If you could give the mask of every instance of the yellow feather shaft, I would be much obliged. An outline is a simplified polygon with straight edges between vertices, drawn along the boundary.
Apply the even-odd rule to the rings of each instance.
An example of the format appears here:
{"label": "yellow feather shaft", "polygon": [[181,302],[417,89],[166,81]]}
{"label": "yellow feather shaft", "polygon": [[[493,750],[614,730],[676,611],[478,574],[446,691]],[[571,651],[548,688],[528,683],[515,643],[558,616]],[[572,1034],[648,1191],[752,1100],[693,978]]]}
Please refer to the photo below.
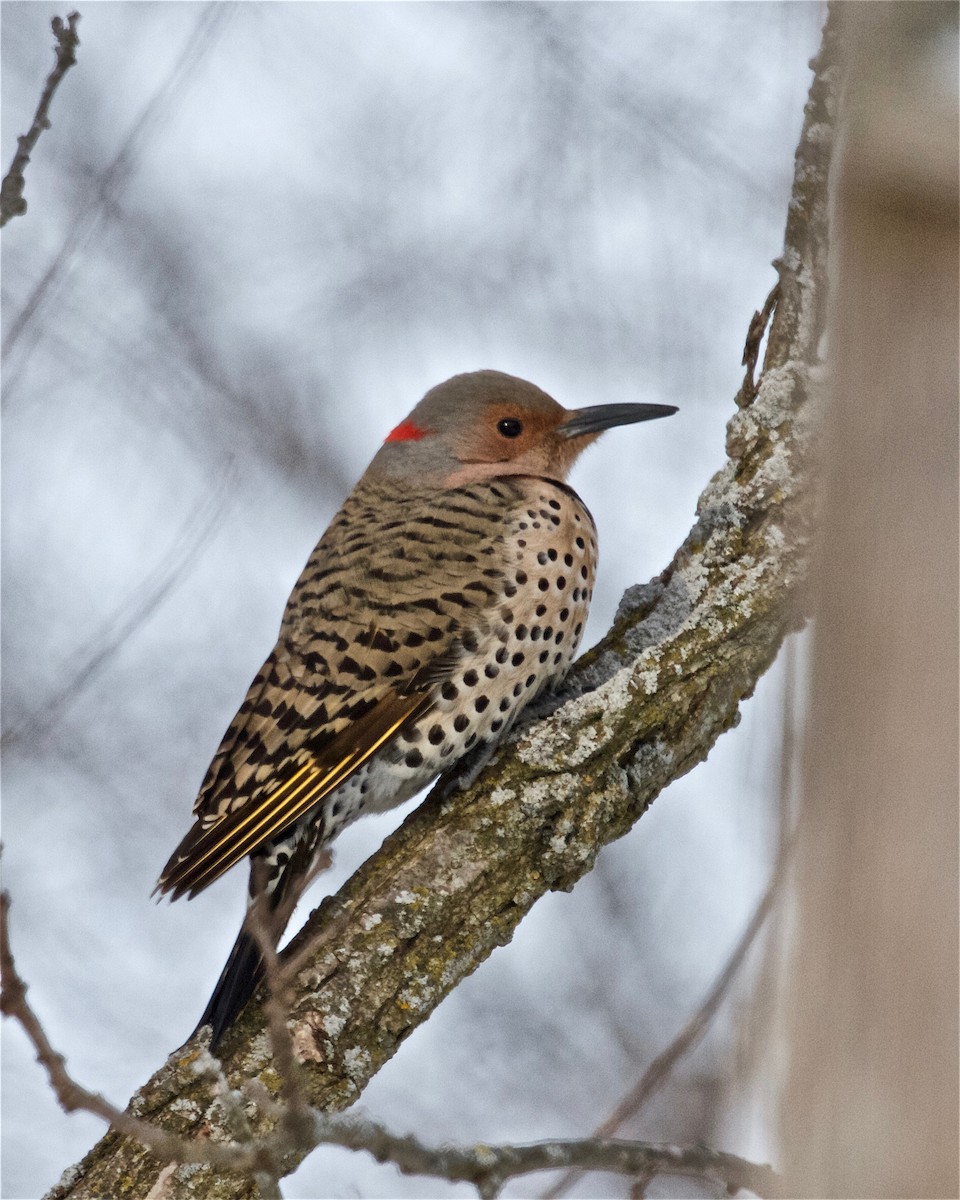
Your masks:
{"label": "yellow feather shaft", "polygon": [[[405,711],[361,751],[354,748],[321,776],[316,767],[309,764],[302,767],[276,791],[266,796],[248,811],[238,814],[235,822],[229,815],[223,819],[231,827],[190,862],[183,876],[183,883],[192,889],[211,882],[274,833],[289,825],[337,787],[388,741],[412,715],[412,711]],[[209,830],[204,839],[218,831],[216,825]],[[426,696],[412,710],[425,706]]]}

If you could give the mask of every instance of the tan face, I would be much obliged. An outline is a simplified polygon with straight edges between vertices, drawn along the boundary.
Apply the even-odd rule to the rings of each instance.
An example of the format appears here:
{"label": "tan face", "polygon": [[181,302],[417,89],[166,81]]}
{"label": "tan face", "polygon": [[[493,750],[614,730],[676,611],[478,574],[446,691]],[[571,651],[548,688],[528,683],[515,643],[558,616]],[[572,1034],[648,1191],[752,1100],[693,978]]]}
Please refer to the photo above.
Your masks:
{"label": "tan face", "polygon": [[479,419],[451,439],[453,456],[462,464],[462,469],[455,472],[453,486],[471,480],[503,474],[527,474],[563,478],[582,449],[596,438],[595,434],[569,440],[554,432],[569,415],[559,404],[554,410],[534,409],[521,404],[502,401],[485,405]]}

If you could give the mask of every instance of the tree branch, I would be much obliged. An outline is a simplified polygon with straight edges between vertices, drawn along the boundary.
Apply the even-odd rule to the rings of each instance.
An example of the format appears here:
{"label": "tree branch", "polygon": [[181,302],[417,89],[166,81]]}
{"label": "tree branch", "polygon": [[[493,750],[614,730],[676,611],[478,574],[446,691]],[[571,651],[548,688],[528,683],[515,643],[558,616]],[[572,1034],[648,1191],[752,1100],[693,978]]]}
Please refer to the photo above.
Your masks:
{"label": "tree branch", "polygon": [[[452,989],[510,936],[532,904],[548,890],[569,889],[592,866],[602,846],[627,832],[662,789],[704,759],[719,735],[738,721],[738,707],[773,660],[786,633],[802,624],[802,587],[810,558],[813,523],[809,453],[818,417],[809,371],[817,362],[827,276],[827,185],[836,103],[835,35],[828,21],[805,114],[779,272],[779,290],[758,389],[733,416],[727,429],[727,461],[700,496],[697,521],[667,569],[649,584],[628,590],[608,637],[579,662],[554,713],[518,731],[468,791],[447,797],[436,791],[334,897],[325,900],[280,960],[297,975],[291,1028],[307,1102],[324,1113],[352,1105],[372,1076]],[[181,1136],[219,1140],[228,1136],[222,1111],[193,1066],[204,1050],[198,1039],[176,1052],[133,1099],[128,1111]],[[49,1195],[54,1199],[148,1194],[163,1165],[134,1140],[111,1131]],[[253,1080],[275,1095],[282,1085],[268,1042],[262,1005],[251,1003],[222,1044],[224,1070],[234,1088]],[[168,1200],[213,1195],[238,1199],[258,1196],[257,1183],[206,1167],[165,1179]],[[277,1118],[262,1110],[250,1117],[256,1137],[269,1130]],[[291,1171],[304,1156],[297,1150],[282,1165]]]}
{"label": "tree branch", "polygon": [[396,1136],[380,1125],[356,1115],[336,1120],[312,1111],[306,1103],[285,1017],[290,977],[279,964],[260,895],[246,924],[264,952],[269,993],[266,1008],[270,1023],[271,1049],[283,1077],[280,1104],[267,1097],[260,1102],[275,1120],[274,1130],[265,1140],[253,1136],[241,1095],[231,1090],[216,1059],[201,1054],[193,1069],[213,1084],[225,1118],[237,1136],[223,1145],[172,1134],[116,1108],[100,1094],[89,1091],[69,1076],[63,1056],[56,1052],[26,998],[27,988],[16,969],[9,938],[9,895],[2,891],[0,899],[0,1010],[20,1023],[47,1072],[54,1093],[65,1111],[86,1111],[105,1118],[115,1130],[138,1140],[165,1164],[146,1199],[161,1200],[179,1165],[201,1165],[251,1175],[261,1197],[279,1196],[277,1173],[285,1155],[327,1144],[370,1153],[378,1162],[394,1164],[401,1172],[473,1184],[481,1197],[496,1197],[507,1179],[560,1166],[650,1177],[658,1174],[689,1175],[720,1182],[730,1191],[745,1189],[768,1196],[779,1192],[779,1179],[770,1168],[701,1146],[688,1148],[595,1138],[516,1145],[430,1148],[412,1136]]}
{"label": "tree branch", "polygon": [[54,49],[56,61],[45,83],[32,124],[27,134],[18,136],[18,148],[10,167],[0,186],[0,228],[15,216],[24,214],[27,209],[27,202],[23,195],[25,188],[24,172],[42,132],[51,126],[48,114],[55,91],[69,68],[76,63],[76,49],[80,42],[75,28],[81,15],[74,11],[68,15],[66,25],[59,16],[52,17],[51,26],[57,43]]}

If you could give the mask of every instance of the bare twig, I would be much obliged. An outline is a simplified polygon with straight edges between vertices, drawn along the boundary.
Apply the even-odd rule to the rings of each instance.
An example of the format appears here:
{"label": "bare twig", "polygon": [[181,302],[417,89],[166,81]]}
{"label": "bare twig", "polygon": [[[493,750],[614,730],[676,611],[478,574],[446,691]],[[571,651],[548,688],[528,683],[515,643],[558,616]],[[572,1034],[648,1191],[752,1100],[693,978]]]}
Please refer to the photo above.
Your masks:
{"label": "bare twig", "polygon": [[324,1142],[371,1153],[379,1162],[391,1162],[404,1174],[429,1176],[475,1185],[481,1197],[496,1197],[506,1180],[541,1171],[576,1166],[580,1171],[595,1170],[648,1178],[660,1174],[695,1176],[724,1184],[732,1192],[742,1188],[763,1196],[777,1196],[780,1191],[779,1177],[768,1167],[704,1147],[687,1147],[594,1138],[538,1142],[524,1145],[485,1145],[429,1148],[411,1136],[397,1137],[376,1123],[360,1118],[321,1119]]}
{"label": "bare twig", "polygon": [[[208,3],[200,12],[195,29],[167,77],[144,107],[110,163],[99,176],[95,193],[77,209],[59,250],[47,270],[37,283],[20,312],[9,323],[4,335],[1,354],[4,359],[12,352],[27,328],[59,285],[74,254],[92,234],[104,211],[114,202],[133,166],[136,151],[149,131],[154,127],[186,81],[203,60],[217,33],[234,9],[230,4]],[[5,388],[5,403],[10,403],[11,381],[8,376]]]}
{"label": "bare twig", "polygon": [[[770,291],[761,310],[754,312],[747,332],[741,364],[747,368],[743,383],[735,399],[736,404],[742,408],[751,404],[759,391],[759,385],[755,380],[755,371],[763,338],[780,295],[780,285],[779,280]],[[779,269],[781,265],[778,259],[773,265]]]}
{"label": "bare twig", "polygon": [[[268,1173],[276,1178],[276,1164],[290,1148],[285,1132],[264,1138],[220,1143],[179,1137],[116,1107],[103,1096],[82,1086],[67,1071],[64,1057],[54,1049],[41,1023],[27,1000],[27,986],[17,972],[9,938],[9,895],[4,890],[0,895],[0,1012],[15,1019],[24,1030],[47,1074],[51,1088],[65,1112],[85,1111],[102,1118],[116,1130],[136,1139],[162,1163],[202,1164],[232,1171],[254,1174]],[[201,1076],[220,1075],[217,1065],[209,1055],[196,1056],[193,1073]]]}
{"label": "bare twig", "polygon": [[[247,926],[264,953],[267,981],[279,989],[266,1003],[276,1064],[283,1077],[283,1114],[271,1136],[221,1143],[178,1137],[115,1107],[101,1095],[82,1087],[67,1072],[64,1058],[55,1050],[26,998],[27,987],[16,970],[9,939],[9,895],[2,891],[0,899],[0,1012],[20,1022],[48,1075],[52,1089],[65,1111],[86,1111],[102,1117],[115,1129],[136,1138],[166,1166],[152,1191],[158,1197],[175,1164],[202,1164],[256,1176],[262,1196],[278,1196],[283,1156],[293,1149],[310,1149],[322,1143],[369,1153],[379,1162],[393,1163],[401,1172],[473,1184],[481,1197],[496,1197],[507,1179],[539,1171],[574,1166],[581,1170],[599,1170],[649,1178],[656,1174],[690,1175],[723,1183],[730,1190],[747,1189],[759,1195],[777,1195],[779,1180],[771,1168],[701,1146],[683,1147],[591,1138],[520,1145],[483,1145],[429,1148],[413,1136],[399,1136],[360,1116],[331,1119],[310,1109],[296,1078],[298,1070],[286,1021],[290,980],[279,964],[267,919],[262,915],[263,895],[256,897]],[[240,1109],[217,1064],[209,1055],[198,1056],[193,1071],[215,1079],[236,1120]]]}
{"label": "bare twig", "polygon": [[76,49],[80,42],[75,28],[81,15],[75,11],[68,14],[66,23],[58,16],[52,17],[51,26],[56,39],[55,53],[56,61],[45,83],[33,121],[28,133],[18,137],[18,148],[10,167],[0,186],[0,228],[15,216],[26,213],[27,202],[24,196],[25,182],[24,172],[42,132],[50,127],[49,110],[55,92],[67,71],[76,61]]}
{"label": "bare twig", "polygon": [[274,925],[270,918],[264,886],[263,872],[255,873],[256,895],[247,915],[245,926],[256,942],[263,958],[266,987],[264,1006],[274,1066],[281,1080],[279,1127],[284,1130],[291,1144],[307,1148],[316,1144],[313,1138],[314,1122],[313,1115],[300,1080],[301,1069],[296,1057],[293,1039],[287,1023],[294,1001],[294,973],[289,966],[282,967],[278,958]]}

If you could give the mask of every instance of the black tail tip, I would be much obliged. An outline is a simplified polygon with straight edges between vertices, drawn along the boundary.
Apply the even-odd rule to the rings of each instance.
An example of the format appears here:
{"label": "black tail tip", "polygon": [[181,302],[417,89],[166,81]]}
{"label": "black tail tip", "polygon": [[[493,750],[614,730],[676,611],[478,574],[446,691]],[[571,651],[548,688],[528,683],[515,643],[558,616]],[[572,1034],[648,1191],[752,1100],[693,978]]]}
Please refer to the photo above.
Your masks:
{"label": "black tail tip", "polygon": [[194,1031],[193,1037],[205,1026],[211,1029],[210,1052],[216,1053],[224,1036],[252,996],[263,976],[263,961],[257,944],[246,932],[241,931],[226,963],[212,995]]}

